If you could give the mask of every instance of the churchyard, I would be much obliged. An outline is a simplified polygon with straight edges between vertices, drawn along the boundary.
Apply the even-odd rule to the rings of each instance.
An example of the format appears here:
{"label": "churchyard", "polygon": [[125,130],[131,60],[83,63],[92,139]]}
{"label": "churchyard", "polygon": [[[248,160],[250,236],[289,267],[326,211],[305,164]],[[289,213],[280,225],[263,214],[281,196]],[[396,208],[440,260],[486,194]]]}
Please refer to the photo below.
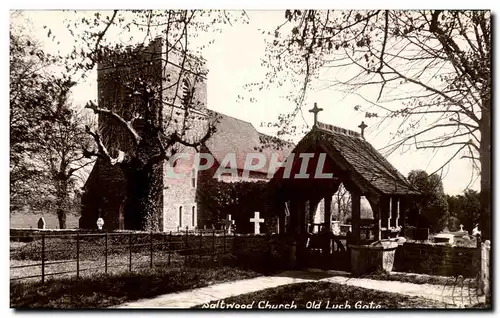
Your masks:
{"label": "churchyard", "polygon": [[[265,220],[256,212],[249,222],[254,225],[254,234],[238,234],[232,230],[234,222],[229,215],[220,222],[221,230],[189,230],[165,233],[158,232],[116,231],[108,233],[101,230],[59,230],[41,229],[11,230],[11,255],[10,270],[12,307],[56,308],[95,307],[107,307],[168,293],[220,283],[265,275],[275,275],[295,267],[290,262],[290,250],[283,238],[276,234],[260,233],[260,226]],[[451,290],[451,296],[461,300],[459,307],[476,306],[480,301],[477,258],[481,250],[476,246],[470,247],[470,241],[462,242],[465,232],[456,233],[454,242],[433,242],[435,238],[431,236],[426,240],[415,240],[410,237],[396,249],[394,271],[388,272],[380,269],[356,276],[377,281],[388,281],[439,286]],[[345,287],[332,282],[311,282],[267,289],[263,291],[224,299],[222,303],[239,303],[267,301],[271,304],[294,302],[297,308],[315,309],[439,308],[452,308],[456,305],[441,301],[388,292],[379,292],[359,287]],[[340,264],[333,251],[328,261],[331,265],[317,266],[326,259],[320,256],[318,263],[316,247],[310,244],[310,261],[305,267],[319,267],[328,271],[334,263],[347,270],[350,264]],[[339,238],[344,234],[341,229],[349,230],[350,225],[334,221],[332,227]],[[355,304],[352,299],[366,299],[374,303]],[[132,292],[128,289],[134,284],[142,287]],[[212,308],[221,301],[208,304],[206,308]],[[45,297],[33,297],[35,291]],[[473,237],[472,243],[480,246]],[[105,286],[115,286],[106,291]],[[408,264],[419,264],[408,268]],[[277,309],[269,305],[266,309]]]}
{"label": "churchyard", "polygon": [[[350,11],[284,10],[268,30],[260,24],[274,13],[252,12],[254,24],[227,41],[197,35],[226,34],[223,29],[252,21],[246,11],[205,10],[117,11],[57,13],[12,14],[10,60],[11,158],[10,281],[10,305],[14,308],[156,308],[376,310],[380,309],[491,308],[491,74],[490,11],[400,11],[386,10]],[[234,74],[248,74],[229,58],[240,57],[243,49],[261,48],[248,68],[263,77],[243,80],[231,75],[232,85],[208,74],[223,74],[230,68]],[[50,44],[27,31],[29,16],[38,17]],[[472,178],[465,187],[463,175],[452,173],[458,158],[467,159]],[[56,39],[55,30],[69,31],[75,42]],[[204,48],[228,42],[213,55]],[[71,43],[68,55],[60,53],[60,43]],[[258,32],[264,48],[253,42],[252,32]],[[209,106],[209,92],[223,98]],[[415,155],[428,149],[436,153],[429,157]],[[241,113],[234,114],[235,102],[241,102]],[[444,179],[453,191],[444,192]]]}

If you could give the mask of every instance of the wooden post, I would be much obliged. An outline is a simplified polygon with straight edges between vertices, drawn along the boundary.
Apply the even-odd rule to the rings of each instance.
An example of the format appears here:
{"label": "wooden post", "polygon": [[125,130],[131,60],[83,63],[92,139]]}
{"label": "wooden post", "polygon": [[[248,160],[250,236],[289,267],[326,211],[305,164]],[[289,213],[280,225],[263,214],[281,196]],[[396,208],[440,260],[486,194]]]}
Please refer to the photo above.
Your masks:
{"label": "wooden post", "polygon": [[132,232],[130,232],[129,235],[129,271],[132,271]]}
{"label": "wooden post", "polygon": [[213,229],[212,238],[212,262],[214,261],[215,253],[215,228]]}
{"label": "wooden post", "polygon": [[150,268],[153,268],[153,231],[151,231],[150,236]]}
{"label": "wooden post", "polygon": [[223,236],[223,252],[225,255],[226,251],[226,232],[224,229]]}
{"label": "wooden post", "polygon": [[401,203],[400,204],[400,217],[399,222],[400,224],[404,229],[405,225],[405,219],[408,213],[408,209],[407,198],[404,198],[404,197],[400,199]]}
{"label": "wooden post", "polygon": [[41,268],[42,274],[42,283],[44,283],[45,279],[45,233],[42,233],[42,256],[41,254],[42,262]]}
{"label": "wooden post", "polygon": [[400,200],[398,196],[396,203],[396,210],[395,227],[397,228],[399,226],[400,210]]}
{"label": "wooden post", "polygon": [[331,209],[332,197],[331,195],[327,195],[324,199],[325,207],[324,219],[326,232],[329,233],[331,232]]}
{"label": "wooden post", "polygon": [[331,208],[332,198],[331,194],[329,194],[324,197],[324,205],[325,209],[324,214],[324,227],[325,227],[324,231],[319,230],[320,235],[322,235],[324,239],[323,254],[325,258],[325,262],[327,262],[330,255],[330,247],[331,241],[330,243],[331,223]]}
{"label": "wooden post", "polygon": [[170,231],[169,233],[168,252],[168,265],[170,265],[171,261],[171,247],[172,235],[172,231]]}
{"label": "wooden post", "polygon": [[361,196],[360,198],[360,193],[355,190],[351,191],[352,209],[352,220],[353,236],[354,244],[357,245],[360,243],[360,202]]}
{"label": "wooden post", "polygon": [[200,238],[199,253],[199,261],[201,264],[201,255],[202,251],[203,239],[203,233],[202,231],[198,231],[200,232]]}
{"label": "wooden post", "polygon": [[77,232],[77,240],[76,245],[77,267],[77,278],[79,278],[79,264],[80,266],[79,261],[80,248],[79,244],[80,246],[79,232]]}
{"label": "wooden post", "polygon": [[391,218],[393,211],[393,203],[392,205],[393,201],[392,196],[390,196],[389,199],[389,207],[387,223],[387,228],[388,230],[391,226]]}
{"label": "wooden post", "polygon": [[381,222],[383,205],[382,204],[382,199],[381,197],[377,206],[377,210],[376,212],[377,216],[375,220],[375,230],[374,237],[375,241],[377,241],[381,240]]}
{"label": "wooden post", "polygon": [[186,230],[185,234],[186,232],[185,241],[185,258],[184,260],[186,265],[188,254],[188,228],[186,225]]}
{"label": "wooden post", "polygon": [[105,238],[105,274],[107,274],[108,270],[108,233],[106,229]]}

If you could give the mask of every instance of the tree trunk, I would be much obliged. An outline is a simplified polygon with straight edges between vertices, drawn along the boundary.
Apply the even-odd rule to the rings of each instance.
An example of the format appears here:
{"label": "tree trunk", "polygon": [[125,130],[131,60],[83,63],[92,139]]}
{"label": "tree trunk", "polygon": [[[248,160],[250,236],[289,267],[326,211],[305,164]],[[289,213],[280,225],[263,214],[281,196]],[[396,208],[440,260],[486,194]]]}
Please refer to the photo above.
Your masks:
{"label": "tree trunk", "polygon": [[159,223],[160,217],[163,212],[162,195],[163,186],[162,181],[162,164],[149,165],[139,168],[133,166],[126,170],[127,186],[125,213],[125,229],[148,231],[157,231],[161,228]]}
{"label": "tree trunk", "polygon": [[68,201],[69,197],[68,192],[68,181],[66,178],[62,178],[62,180],[57,180],[57,189],[56,196],[57,194],[56,203],[56,208],[59,225],[59,229],[66,229],[66,213],[69,206]]}
{"label": "tree trunk", "polygon": [[483,106],[485,110],[483,110],[482,115],[480,129],[481,133],[480,154],[481,172],[480,179],[481,177],[480,188],[480,212],[481,210],[480,228],[483,240],[491,240],[491,113],[490,111],[491,107],[489,99],[483,99]]}

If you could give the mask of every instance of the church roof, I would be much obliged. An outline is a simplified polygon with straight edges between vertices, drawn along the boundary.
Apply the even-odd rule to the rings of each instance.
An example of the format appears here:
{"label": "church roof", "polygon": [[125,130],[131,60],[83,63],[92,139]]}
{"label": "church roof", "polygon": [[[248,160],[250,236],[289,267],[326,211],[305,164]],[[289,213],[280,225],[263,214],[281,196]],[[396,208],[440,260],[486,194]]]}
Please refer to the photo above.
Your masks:
{"label": "church roof", "polygon": [[358,133],[350,130],[322,123],[318,123],[297,145],[293,151],[293,153],[307,152],[312,146],[320,149],[325,152],[335,163],[359,188],[384,194],[394,194],[399,195],[414,194],[418,193],[408,182],[404,176],[384,157],[368,142]]}
{"label": "church roof", "polygon": [[269,160],[272,154],[276,154],[279,161],[284,161],[293,148],[293,144],[271,136],[258,132],[256,128],[249,122],[210,110],[213,113],[218,117],[217,130],[206,143],[207,148],[217,161],[219,165],[228,153],[236,153],[237,169],[244,170],[245,160],[248,153],[263,153],[266,157],[266,165],[257,172],[268,173]]}

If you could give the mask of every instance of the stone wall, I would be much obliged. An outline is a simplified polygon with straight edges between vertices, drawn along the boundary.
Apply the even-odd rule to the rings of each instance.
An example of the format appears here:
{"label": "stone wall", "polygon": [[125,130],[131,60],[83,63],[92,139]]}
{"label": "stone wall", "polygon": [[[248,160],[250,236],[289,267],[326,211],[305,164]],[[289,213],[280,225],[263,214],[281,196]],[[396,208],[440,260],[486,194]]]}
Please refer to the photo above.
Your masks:
{"label": "stone wall", "polygon": [[491,291],[490,287],[491,283],[490,275],[491,269],[491,243],[488,239],[487,241],[481,243],[481,263],[480,265],[481,271],[479,279],[480,283],[481,292],[486,295],[487,301],[491,296]]}
{"label": "stone wall", "polygon": [[480,267],[480,250],[476,248],[470,248],[433,244],[407,243],[401,245],[397,248],[393,271],[418,273],[447,276],[453,276],[462,275],[465,277],[474,277],[479,273]]}

